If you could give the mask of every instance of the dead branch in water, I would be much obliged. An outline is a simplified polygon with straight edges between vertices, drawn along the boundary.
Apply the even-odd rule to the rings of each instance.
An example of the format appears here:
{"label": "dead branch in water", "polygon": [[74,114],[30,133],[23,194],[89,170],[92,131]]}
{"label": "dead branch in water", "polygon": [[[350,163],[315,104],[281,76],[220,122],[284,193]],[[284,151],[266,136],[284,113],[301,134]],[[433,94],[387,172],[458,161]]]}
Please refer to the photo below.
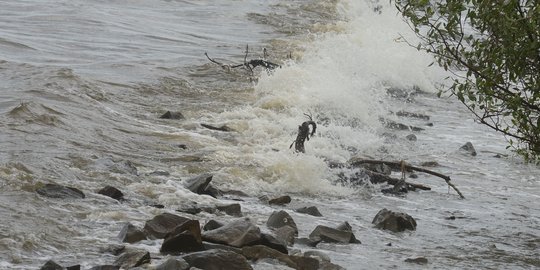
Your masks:
{"label": "dead branch in water", "polygon": [[[253,74],[253,69],[259,66],[260,66],[266,69],[267,71],[275,69],[281,67],[280,65],[267,61],[263,59],[255,59],[248,61],[247,60],[249,49],[248,45],[246,45],[246,49],[244,59],[244,63],[242,64],[230,65],[221,63],[209,57],[207,53],[205,51],[205,55],[208,59],[210,61],[222,67],[223,68],[228,70],[241,67],[245,67],[247,69]],[[264,56],[263,58],[266,58],[266,48],[264,48],[263,52]]]}
{"label": "dead branch in water", "polygon": [[[309,137],[314,135],[317,126],[316,124],[312,119],[311,115],[303,114],[308,117],[309,121],[306,121],[301,124],[298,128],[298,133],[297,137],[290,146],[291,149],[294,144],[295,146],[295,151],[298,152],[305,153],[305,149],[304,144],[307,139],[309,142]],[[310,132],[310,126],[312,126],[311,134]]]}
{"label": "dead branch in water", "polygon": [[433,171],[422,168],[409,165],[402,161],[398,162],[387,161],[375,160],[356,160],[350,164],[356,166],[362,164],[383,164],[395,168],[402,168],[419,172],[421,172],[436,176],[445,180],[447,184],[455,190],[463,200],[465,198],[464,196],[451,181],[451,177]]}
{"label": "dead branch in water", "polygon": [[[370,177],[370,182],[374,184],[385,183],[387,183],[391,185],[400,185],[400,182],[404,180],[400,179],[394,178],[384,174],[368,170],[365,170],[363,173]],[[427,186],[421,184],[406,182],[404,182],[404,184],[415,189],[426,190],[431,190],[431,188]]]}

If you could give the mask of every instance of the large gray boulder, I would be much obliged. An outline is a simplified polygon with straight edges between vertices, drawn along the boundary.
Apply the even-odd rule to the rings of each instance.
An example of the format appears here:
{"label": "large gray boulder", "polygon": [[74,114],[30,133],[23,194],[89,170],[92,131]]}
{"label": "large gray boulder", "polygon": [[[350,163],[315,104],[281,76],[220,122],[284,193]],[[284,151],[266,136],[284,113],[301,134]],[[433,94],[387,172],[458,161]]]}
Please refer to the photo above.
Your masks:
{"label": "large gray boulder", "polygon": [[374,218],[371,224],[375,224],[375,227],[379,229],[389,230],[395,232],[401,232],[407,230],[415,230],[417,225],[415,220],[409,215],[405,213],[395,212],[389,210],[385,208],[380,210]]}
{"label": "large gray boulder", "polygon": [[144,229],[148,237],[155,239],[163,239],[166,235],[174,230],[178,226],[191,219],[180,216],[168,213],[164,213],[154,217],[153,219],[146,221]]}
{"label": "large gray boulder", "polygon": [[190,266],[206,270],[252,270],[252,268],[248,262],[245,257],[237,253],[230,251],[215,249],[216,250],[211,250],[191,253],[183,256],[182,258],[187,262],[188,262]]}
{"label": "large gray boulder", "polygon": [[190,220],[185,222],[181,225],[177,227],[171,232],[167,234],[164,240],[160,249],[161,253],[171,254],[175,254],[183,252],[188,252],[201,251],[205,249],[202,243],[200,225],[198,220]]}
{"label": "large gray boulder", "polygon": [[282,211],[275,211],[271,214],[266,223],[269,228],[274,229],[278,229],[285,226],[289,226],[295,230],[295,235],[298,235],[298,231],[297,226],[292,217],[285,211],[281,210]]}
{"label": "large gray boulder", "polygon": [[130,223],[126,223],[120,232],[118,237],[119,237],[122,242],[129,243],[135,243],[146,239],[146,234],[141,230],[135,226]]}
{"label": "large gray boulder", "polygon": [[190,269],[190,266],[184,259],[180,258],[169,258],[164,262],[156,267],[155,269],[158,270],[186,270]]}
{"label": "large gray boulder", "polygon": [[296,209],[295,211],[299,213],[307,214],[312,216],[316,216],[318,217],[322,216],[322,215],[318,209],[314,206],[309,206],[311,207],[304,207]]}
{"label": "large gray boulder", "polygon": [[239,219],[231,222],[219,228],[212,230],[204,232],[202,235],[203,240],[205,241],[233,246],[234,247],[241,247],[255,243],[261,240],[261,234],[260,229],[249,220],[250,219],[244,218],[246,219]]}
{"label": "large gray boulder", "polygon": [[308,238],[314,242],[322,242],[320,241],[331,243],[340,243],[344,244],[351,243],[361,243],[356,238],[352,232],[352,230],[341,228],[333,228],[322,225],[318,225],[312,232]]}

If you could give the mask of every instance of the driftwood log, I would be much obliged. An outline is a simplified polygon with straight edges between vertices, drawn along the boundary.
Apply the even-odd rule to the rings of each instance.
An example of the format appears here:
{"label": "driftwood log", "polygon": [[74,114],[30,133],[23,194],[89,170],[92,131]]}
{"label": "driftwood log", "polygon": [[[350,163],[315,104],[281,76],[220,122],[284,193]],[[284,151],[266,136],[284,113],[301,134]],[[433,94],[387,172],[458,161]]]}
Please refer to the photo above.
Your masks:
{"label": "driftwood log", "polygon": [[[309,117],[309,121],[306,121],[301,124],[298,128],[298,134],[296,138],[290,146],[289,148],[292,148],[293,144],[295,147],[295,151],[298,152],[305,153],[305,148],[304,144],[307,139],[309,142],[309,137],[314,135],[317,126],[310,115],[305,115]],[[311,132],[310,131],[310,126],[312,127]]]}
{"label": "driftwood log", "polygon": [[[355,166],[366,164],[383,164],[391,167],[392,168],[397,168],[403,172],[403,170],[409,170],[426,173],[432,175],[436,176],[445,180],[447,184],[455,190],[462,199],[464,199],[464,196],[451,181],[451,177],[433,171],[422,168],[409,165],[402,161],[398,162],[387,161],[375,160],[369,160],[366,159],[362,160],[357,160],[353,161],[350,165]],[[384,177],[385,175],[380,174]]]}
{"label": "driftwood log", "polygon": [[[280,65],[267,61],[263,59],[255,59],[248,61],[247,62],[248,51],[249,53],[249,48],[246,44],[246,49],[244,59],[244,63],[240,64],[233,65],[225,64],[219,62],[209,57],[207,53],[205,51],[205,55],[209,61],[218,65],[228,70],[236,68],[243,67],[247,69],[253,74],[253,69],[259,66],[260,66],[266,69],[267,71],[275,69],[281,67]],[[266,49],[264,49],[264,55],[266,58]]]}

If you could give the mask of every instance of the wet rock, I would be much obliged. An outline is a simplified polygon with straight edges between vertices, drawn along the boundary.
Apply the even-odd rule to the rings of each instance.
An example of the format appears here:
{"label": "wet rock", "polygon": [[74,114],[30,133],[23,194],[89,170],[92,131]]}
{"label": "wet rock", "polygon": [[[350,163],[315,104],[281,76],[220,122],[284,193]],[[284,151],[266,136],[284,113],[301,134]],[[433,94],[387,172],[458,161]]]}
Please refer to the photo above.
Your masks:
{"label": "wet rock", "polygon": [[195,193],[200,194],[204,194],[204,193],[207,189],[209,185],[212,180],[213,176],[212,174],[203,174],[196,177],[192,178],[189,179],[184,182],[184,187],[189,190]]}
{"label": "wet rock", "polygon": [[146,234],[141,230],[135,226],[130,223],[126,223],[120,232],[118,237],[119,237],[122,242],[131,243],[135,243],[144,240],[146,240]]}
{"label": "wet rock", "polygon": [[229,195],[243,197],[249,197],[249,195],[242,191],[238,190],[222,190],[222,193],[226,195]]}
{"label": "wet rock", "polygon": [[52,198],[69,199],[80,199],[85,198],[85,194],[81,191],[78,189],[71,187],[64,186],[56,184],[46,184],[46,185],[36,190],[37,193],[43,196]]}
{"label": "wet rock", "polygon": [[185,119],[185,118],[181,112],[174,112],[168,111],[159,117],[161,119],[169,119],[178,120]]}
{"label": "wet rock", "polygon": [[79,265],[72,265],[74,266],[70,266],[66,267],[66,270],[80,270],[81,268],[81,266]]}
{"label": "wet rock", "polygon": [[309,206],[311,207],[304,207],[296,209],[295,211],[299,213],[307,214],[313,216],[321,217],[322,215],[319,211],[317,207],[313,206]]}
{"label": "wet rock", "polygon": [[307,238],[297,238],[295,241],[296,244],[308,246],[312,247],[316,247],[317,244],[321,242],[321,240],[320,239],[314,240]]}
{"label": "wet rock", "polygon": [[318,259],[320,262],[324,262],[325,261],[330,262],[331,260],[329,256],[321,251],[313,250],[309,251],[307,251],[304,253],[304,257],[310,257]]}
{"label": "wet rock", "polygon": [[270,204],[277,205],[285,205],[290,203],[291,201],[291,197],[286,195],[277,198],[271,199],[267,202]]}
{"label": "wet rock", "polygon": [[119,257],[118,257],[114,263],[114,265],[121,266],[119,267],[127,269],[143,265],[144,264],[150,263],[151,258],[150,257],[150,253],[147,251],[142,250],[138,251],[139,250],[136,250],[132,251],[127,251]]}
{"label": "wet rock", "polygon": [[39,269],[42,270],[63,270],[64,268],[62,266],[51,260],[49,260]]}
{"label": "wet rock", "polygon": [[239,219],[231,222],[219,228],[209,231],[204,232],[202,236],[203,240],[214,243],[224,244],[229,245],[235,247],[241,247],[255,243],[261,240],[261,233],[259,228],[253,224],[250,220],[246,218],[247,219]]}
{"label": "wet rock", "polygon": [[385,208],[380,210],[374,218],[371,224],[375,224],[375,227],[379,229],[389,230],[395,232],[401,232],[407,230],[415,230],[417,225],[415,220],[409,215],[405,213],[393,212]]}
{"label": "wet rock", "polygon": [[[261,233],[261,240],[258,244],[266,246],[285,254],[288,254],[288,250],[286,242],[280,240],[269,234]],[[293,239],[294,241],[294,237],[293,235]]]}
{"label": "wet rock", "polygon": [[189,252],[200,251],[204,250],[204,245],[203,247],[202,241],[199,220],[190,220],[185,222],[181,225],[175,228],[173,232],[169,233],[165,238],[160,249],[160,253],[171,254],[185,252]]}
{"label": "wet rock", "polygon": [[216,206],[216,209],[229,215],[237,217],[241,217],[242,215],[241,208],[240,204],[236,203],[235,204],[225,205],[220,205]]}
{"label": "wet rock", "polygon": [[211,185],[207,185],[209,186],[200,194],[203,194],[208,195],[214,198],[217,198],[222,196],[223,194],[220,190],[215,187]]}
{"label": "wet rock", "polygon": [[110,186],[107,186],[98,191],[98,195],[99,194],[106,196],[107,196],[116,200],[123,200],[123,198],[124,194],[121,191],[114,187]]}
{"label": "wet rock", "polygon": [[211,250],[191,253],[183,256],[182,258],[187,262],[188,262],[190,266],[195,267],[202,269],[209,270],[236,269],[234,270],[251,270],[252,268],[248,262],[245,257],[237,253],[231,251],[221,250]]}
{"label": "wet rock", "polygon": [[425,167],[436,167],[441,165],[436,161],[425,161],[427,162],[422,162],[420,165],[420,166]]}
{"label": "wet rock", "polygon": [[210,220],[204,225],[203,229],[204,231],[208,231],[216,229],[221,227],[225,225],[224,224],[215,220]]}
{"label": "wet rock", "polygon": [[178,212],[181,212],[190,214],[194,215],[198,214],[203,211],[203,209],[199,207],[193,206],[192,207],[188,207],[175,210]]}
{"label": "wet rock", "polygon": [[269,247],[262,245],[256,245],[254,246],[242,247],[242,253],[247,259],[255,261],[266,258],[271,258],[276,259],[283,263],[284,263],[288,266],[297,269],[297,264],[287,255]]}
{"label": "wet rock", "polygon": [[155,268],[155,270],[186,270],[190,269],[190,266],[184,259],[180,258],[170,258]]}
{"label": "wet rock", "polygon": [[417,141],[417,139],[416,135],[412,134],[410,134],[405,137],[405,138],[410,141]]}
{"label": "wet rock", "polygon": [[460,147],[460,149],[461,151],[471,155],[474,156],[478,155],[472,143],[471,142],[467,142],[467,143]]}
{"label": "wet rock", "polygon": [[311,270],[318,270],[320,265],[319,261],[315,258],[300,256],[290,256],[290,257],[294,262],[296,264],[296,268],[294,269]]}
{"label": "wet rock", "polygon": [[89,269],[92,270],[119,270],[120,268],[120,266],[112,265],[101,265],[99,266],[95,266]]}
{"label": "wet rock", "polygon": [[430,118],[430,116],[423,114],[411,112],[402,111],[398,111],[396,114],[397,116],[413,118],[416,118],[424,120],[429,120]]}
{"label": "wet rock", "polygon": [[297,229],[287,225],[288,226],[283,226],[275,230],[274,232],[278,240],[286,245],[291,246],[294,244],[294,240],[296,235],[297,235]]}
{"label": "wet rock", "polygon": [[167,234],[171,232],[178,226],[189,220],[188,218],[183,217],[176,215],[168,213],[164,213],[154,217],[152,220],[146,221],[145,225],[144,230],[149,237],[155,239],[160,239],[164,238]]}
{"label": "wet rock", "polygon": [[154,171],[148,174],[150,176],[170,176],[170,173],[166,171],[161,170],[158,170]]}
{"label": "wet rock", "polygon": [[352,231],[344,229],[338,229],[329,227],[322,225],[318,225],[312,232],[309,237],[313,242],[317,242],[321,241],[331,243],[340,243],[344,244],[351,243],[361,243],[356,238],[352,232]]}
{"label": "wet rock", "polygon": [[100,249],[100,252],[107,253],[117,256],[124,252],[126,249],[125,245],[118,245],[114,244]]}
{"label": "wet rock", "polygon": [[214,243],[207,242],[203,241],[203,245],[205,249],[205,250],[209,250],[216,249],[230,251],[240,254],[242,253],[240,248],[238,248],[226,245]]}
{"label": "wet rock", "polygon": [[426,264],[428,263],[428,259],[424,257],[419,257],[415,258],[409,258],[405,259],[405,262],[411,263],[422,264]]}
{"label": "wet rock", "polygon": [[149,205],[149,206],[160,209],[164,209],[166,207],[164,205],[160,204],[153,204]]}
{"label": "wet rock", "polygon": [[273,229],[277,229],[284,226],[288,226],[292,227],[295,231],[295,235],[298,235],[298,231],[296,223],[294,221],[290,215],[285,211],[281,210],[282,211],[274,211],[270,216],[266,223],[268,227]]}
{"label": "wet rock", "polygon": [[221,125],[223,126],[217,127],[212,125],[201,123],[201,126],[206,128],[209,129],[218,131],[229,132],[234,131],[234,130],[226,125]]}

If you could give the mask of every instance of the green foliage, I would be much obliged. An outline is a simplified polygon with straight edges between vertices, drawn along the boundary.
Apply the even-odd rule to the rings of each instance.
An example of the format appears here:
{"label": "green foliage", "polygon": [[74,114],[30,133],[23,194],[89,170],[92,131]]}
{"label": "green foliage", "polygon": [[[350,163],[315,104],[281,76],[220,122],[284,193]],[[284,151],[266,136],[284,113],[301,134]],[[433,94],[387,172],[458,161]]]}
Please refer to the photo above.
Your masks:
{"label": "green foliage", "polygon": [[417,0],[394,0],[397,8],[407,20],[421,41],[416,47],[434,55],[437,63],[446,70],[452,72],[452,84],[448,90],[460,100],[478,118],[479,122],[506,135],[511,147],[528,160],[540,158],[540,5],[537,0],[453,0],[439,1]]}

